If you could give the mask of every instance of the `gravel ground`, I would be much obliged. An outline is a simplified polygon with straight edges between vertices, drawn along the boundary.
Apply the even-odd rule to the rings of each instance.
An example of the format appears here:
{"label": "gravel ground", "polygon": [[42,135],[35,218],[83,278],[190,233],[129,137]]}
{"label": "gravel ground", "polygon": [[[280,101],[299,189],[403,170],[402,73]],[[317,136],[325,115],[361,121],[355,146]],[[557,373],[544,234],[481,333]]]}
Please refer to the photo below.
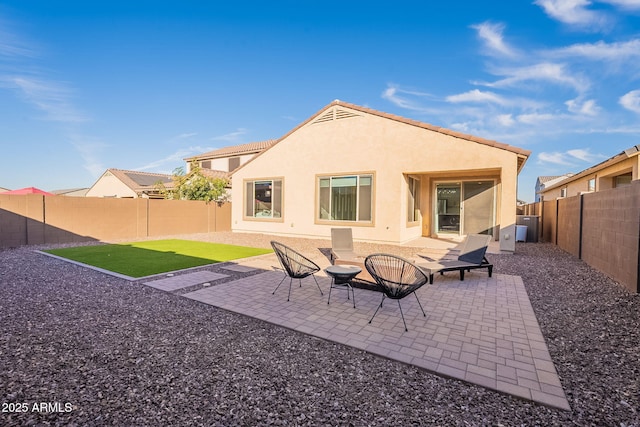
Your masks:
{"label": "gravel ground", "polygon": [[[351,425],[357,426],[424,425],[455,426],[640,426],[640,296],[625,291],[620,285],[549,244],[518,244],[516,255],[490,255],[497,273],[521,275],[573,411],[560,411],[455,380],[438,377],[420,369],[212,307],[185,298],[89,270],[35,253],[34,246],[0,250],[0,425],[120,426]],[[191,238],[268,247],[269,236],[220,233]],[[308,253],[329,247],[327,241],[277,238]],[[371,252],[390,248],[356,243],[358,250]],[[408,256],[416,249],[394,247],[395,252]]]}

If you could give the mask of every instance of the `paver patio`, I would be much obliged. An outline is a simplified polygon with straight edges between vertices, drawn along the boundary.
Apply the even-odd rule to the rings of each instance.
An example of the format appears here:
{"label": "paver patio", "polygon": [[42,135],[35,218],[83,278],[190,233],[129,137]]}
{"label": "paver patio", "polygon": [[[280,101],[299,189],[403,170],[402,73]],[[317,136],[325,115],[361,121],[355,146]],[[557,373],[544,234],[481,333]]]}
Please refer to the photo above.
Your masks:
{"label": "paver patio", "polygon": [[346,292],[335,289],[329,306],[327,302],[330,279],[321,273],[316,275],[325,295],[321,296],[312,278],[303,279],[302,287],[294,279],[291,300],[287,303],[288,277],[274,296],[272,292],[283,276],[282,271],[267,271],[269,265],[276,265],[277,261],[265,256],[256,258],[253,266],[250,260],[243,262],[244,267],[262,268],[265,272],[197,290],[182,296],[215,306],[426,369],[435,373],[566,410],[570,408],[520,277],[496,274],[490,279],[484,272],[471,272],[460,282],[455,273],[437,277],[435,283],[420,288],[418,295],[427,315],[423,317],[415,298],[411,296],[401,301],[409,331],[405,333],[397,302],[387,299],[372,323],[368,323],[381,299],[381,293],[356,288],[356,309],[346,298]]}

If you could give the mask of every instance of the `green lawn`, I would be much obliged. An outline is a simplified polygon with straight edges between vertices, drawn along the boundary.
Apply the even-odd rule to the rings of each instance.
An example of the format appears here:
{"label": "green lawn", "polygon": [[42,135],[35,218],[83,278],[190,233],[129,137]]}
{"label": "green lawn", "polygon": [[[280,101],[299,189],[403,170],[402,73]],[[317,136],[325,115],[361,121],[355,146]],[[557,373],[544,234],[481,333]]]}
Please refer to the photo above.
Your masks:
{"label": "green lawn", "polygon": [[91,246],[85,246],[47,250],[45,252],[79,262],[136,278],[188,268],[270,253],[272,249],[267,249],[194,241],[171,239],[121,244],[114,244]]}

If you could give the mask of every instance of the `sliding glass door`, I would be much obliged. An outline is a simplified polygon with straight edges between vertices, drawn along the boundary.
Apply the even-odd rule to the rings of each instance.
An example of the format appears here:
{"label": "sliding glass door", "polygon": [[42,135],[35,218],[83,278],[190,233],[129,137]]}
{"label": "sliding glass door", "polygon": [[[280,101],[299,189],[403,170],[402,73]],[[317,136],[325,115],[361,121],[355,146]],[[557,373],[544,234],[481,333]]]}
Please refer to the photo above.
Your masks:
{"label": "sliding glass door", "polygon": [[453,234],[457,235],[478,234],[488,234],[493,235],[493,229],[495,225],[495,184],[493,180],[450,182],[437,183],[435,191],[436,198],[435,207],[435,230],[437,234]]}

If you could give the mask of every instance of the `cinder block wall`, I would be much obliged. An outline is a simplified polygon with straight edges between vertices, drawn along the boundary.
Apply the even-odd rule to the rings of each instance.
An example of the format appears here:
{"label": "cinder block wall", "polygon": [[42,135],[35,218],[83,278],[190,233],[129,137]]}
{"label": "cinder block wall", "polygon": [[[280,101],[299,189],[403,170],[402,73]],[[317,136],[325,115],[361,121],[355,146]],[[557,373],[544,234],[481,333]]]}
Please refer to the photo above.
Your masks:
{"label": "cinder block wall", "polygon": [[542,222],[541,226],[542,232],[542,237],[541,241],[545,242],[549,242],[556,243],[556,233],[557,211],[557,200],[551,201],[544,201],[542,209]]}
{"label": "cinder block wall", "polygon": [[631,291],[638,292],[638,257],[640,233],[640,181],[635,181],[629,186],[584,195],[582,242],[582,259],[590,265],[604,272],[615,280],[623,284]]}
{"label": "cinder block wall", "polygon": [[591,266],[603,272],[633,292],[640,292],[638,272],[640,261],[640,181],[634,181],[628,186],[550,201],[543,201],[542,230],[542,241],[554,243],[564,250],[582,259]]}
{"label": "cinder block wall", "polygon": [[556,233],[557,239],[557,245],[566,251],[577,257],[580,256],[580,197],[571,197],[558,200],[558,212]]}
{"label": "cinder block wall", "polygon": [[147,199],[114,199],[32,195],[0,195],[0,247],[10,247],[48,243],[68,243],[95,240],[104,241],[153,237],[231,230],[231,204],[227,203],[221,205],[196,201],[151,200]]}

